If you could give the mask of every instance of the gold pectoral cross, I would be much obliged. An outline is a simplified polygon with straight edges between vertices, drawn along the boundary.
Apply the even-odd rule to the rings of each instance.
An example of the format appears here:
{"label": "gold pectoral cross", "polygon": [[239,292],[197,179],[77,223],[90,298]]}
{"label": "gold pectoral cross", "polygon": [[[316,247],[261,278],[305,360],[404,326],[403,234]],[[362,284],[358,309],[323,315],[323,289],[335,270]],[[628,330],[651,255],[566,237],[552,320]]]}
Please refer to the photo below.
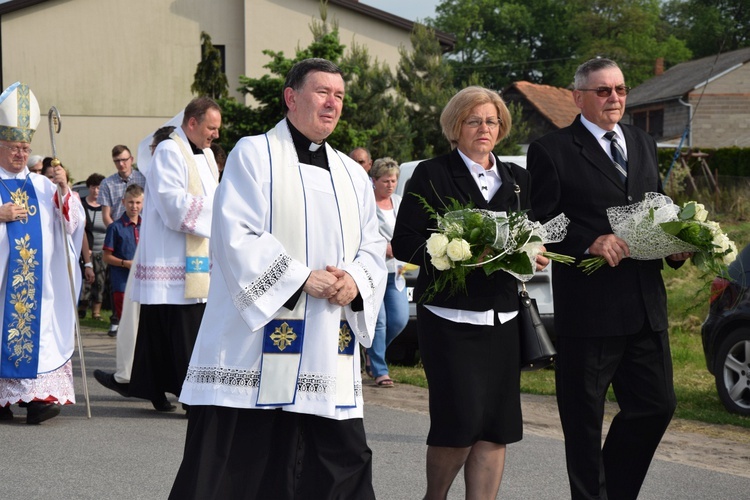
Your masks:
{"label": "gold pectoral cross", "polygon": [[[11,200],[14,205],[24,208],[27,212],[28,216],[32,216],[36,215],[37,211],[36,206],[29,206],[29,198],[27,192],[21,188],[18,188],[15,192],[11,192]],[[26,224],[28,222],[28,218],[26,218],[19,220],[22,224]]]}

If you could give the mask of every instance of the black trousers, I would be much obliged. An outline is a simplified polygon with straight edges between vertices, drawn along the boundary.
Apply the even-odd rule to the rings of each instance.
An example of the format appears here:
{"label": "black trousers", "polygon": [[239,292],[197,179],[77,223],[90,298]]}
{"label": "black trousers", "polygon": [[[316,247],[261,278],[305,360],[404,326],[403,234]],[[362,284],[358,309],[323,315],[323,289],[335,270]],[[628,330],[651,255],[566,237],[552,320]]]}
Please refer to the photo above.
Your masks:
{"label": "black trousers", "polygon": [[[573,500],[583,499],[636,500],[654,454],[675,410],[676,402],[673,386],[672,365],[667,331],[654,332],[646,327],[636,335],[611,337],[557,337],[556,386],[558,406],[565,438],[566,460]],[[603,448],[601,443],[605,398],[611,383],[620,409],[612,421]]]}
{"label": "black trousers", "polygon": [[334,500],[370,500],[375,498],[372,486],[372,453],[366,442],[363,419],[354,419],[341,421],[310,415],[287,412],[280,410],[241,409],[213,406],[199,406],[191,405],[183,460],[169,497],[173,500]]}

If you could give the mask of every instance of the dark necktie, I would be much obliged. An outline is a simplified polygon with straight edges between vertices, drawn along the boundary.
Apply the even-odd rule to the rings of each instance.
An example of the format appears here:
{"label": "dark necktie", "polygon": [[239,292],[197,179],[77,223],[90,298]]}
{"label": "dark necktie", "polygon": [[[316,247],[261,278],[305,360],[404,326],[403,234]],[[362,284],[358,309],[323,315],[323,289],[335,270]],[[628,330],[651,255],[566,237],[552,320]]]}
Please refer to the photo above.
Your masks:
{"label": "dark necktie", "polygon": [[604,138],[610,141],[610,149],[614,165],[623,183],[626,181],[628,167],[627,162],[624,157],[624,153],[615,136],[615,131],[610,131],[604,134]]}

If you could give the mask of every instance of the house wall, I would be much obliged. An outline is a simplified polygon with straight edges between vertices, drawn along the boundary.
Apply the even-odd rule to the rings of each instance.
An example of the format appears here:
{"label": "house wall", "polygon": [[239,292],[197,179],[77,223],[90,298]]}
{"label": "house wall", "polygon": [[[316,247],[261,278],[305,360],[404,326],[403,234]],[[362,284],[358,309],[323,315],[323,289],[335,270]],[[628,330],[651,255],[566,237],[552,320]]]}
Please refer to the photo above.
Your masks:
{"label": "house wall", "polygon": [[[53,104],[62,115],[62,129],[56,140],[58,155],[76,180],[82,180],[95,171],[107,176],[115,171],[111,158],[111,148],[116,144],[127,144],[135,155],[140,141],[180,111],[193,96],[190,90],[197,64],[200,60],[200,32],[205,31],[211,35],[213,43],[226,46],[226,70],[230,91],[238,98],[239,75],[259,77],[268,72],[263,66],[271,60],[261,50],[283,51],[286,57],[293,58],[297,47],[306,48],[313,39],[309,26],[313,18],[319,19],[319,0],[50,0],[2,16],[0,20],[0,50],[2,54],[2,89],[19,80],[30,85],[38,100],[44,116]],[[329,6],[329,21],[339,21],[341,42],[348,46],[354,41],[366,45],[371,56],[387,63],[394,70],[399,60],[398,46],[410,46],[409,31],[338,6]],[[35,154],[50,155],[51,149],[46,115],[31,144]]]}
{"label": "house wall", "polygon": [[227,72],[237,80],[244,61],[242,2],[237,1],[205,2],[198,0],[62,0],[46,2],[2,16],[2,64],[3,88],[18,80],[28,84],[38,99],[43,119],[31,145],[35,154],[50,155],[51,151],[46,113],[53,104],[62,116],[62,128],[56,139],[58,155],[75,180],[83,180],[93,171],[108,175],[115,171],[111,158],[111,147],[118,143],[127,144],[135,155],[138,142],[168,119],[177,114],[192,97],[190,87],[197,64],[200,60],[200,34],[202,30],[212,34],[214,43],[227,45]]}
{"label": "house wall", "polygon": [[697,147],[750,147],[750,64],[746,64],[741,67],[724,75],[707,85],[701,97],[702,88],[699,88],[689,94],[690,103],[695,106],[692,131],[693,135],[693,145]]}

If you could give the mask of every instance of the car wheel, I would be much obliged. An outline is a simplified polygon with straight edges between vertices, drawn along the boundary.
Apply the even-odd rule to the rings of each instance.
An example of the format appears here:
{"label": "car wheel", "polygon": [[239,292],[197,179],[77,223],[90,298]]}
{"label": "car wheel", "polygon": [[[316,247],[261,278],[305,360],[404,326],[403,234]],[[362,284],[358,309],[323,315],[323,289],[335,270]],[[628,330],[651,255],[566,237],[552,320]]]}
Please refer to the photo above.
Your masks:
{"label": "car wheel", "polygon": [[721,401],[728,411],[744,415],[750,415],[750,328],[742,327],[731,332],[721,343],[717,351],[717,358],[715,366],[715,377],[718,394]]}

